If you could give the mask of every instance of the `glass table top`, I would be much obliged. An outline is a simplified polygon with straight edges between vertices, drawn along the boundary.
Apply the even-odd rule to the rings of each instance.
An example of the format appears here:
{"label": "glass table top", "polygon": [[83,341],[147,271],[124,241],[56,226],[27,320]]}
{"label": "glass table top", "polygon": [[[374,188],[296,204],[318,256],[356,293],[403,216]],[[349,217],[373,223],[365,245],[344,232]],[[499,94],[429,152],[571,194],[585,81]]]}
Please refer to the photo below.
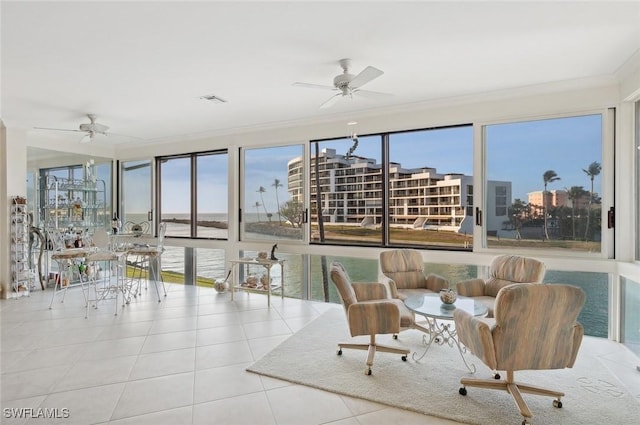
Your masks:
{"label": "glass table top", "polygon": [[453,320],[453,313],[458,307],[476,316],[484,316],[487,312],[487,307],[480,302],[476,302],[473,298],[458,296],[454,304],[445,304],[441,301],[438,293],[427,293],[419,295],[411,295],[404,301],[405,305],[412,311],[421,315],[430,317]]}

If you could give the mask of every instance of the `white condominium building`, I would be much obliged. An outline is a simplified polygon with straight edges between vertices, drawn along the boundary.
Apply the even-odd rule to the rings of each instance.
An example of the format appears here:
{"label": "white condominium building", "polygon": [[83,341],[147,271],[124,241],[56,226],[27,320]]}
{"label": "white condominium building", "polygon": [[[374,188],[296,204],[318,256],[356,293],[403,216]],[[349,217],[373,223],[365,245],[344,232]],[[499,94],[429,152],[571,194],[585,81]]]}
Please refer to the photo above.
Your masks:
{"label": "white condominium building", "polygon": [[[473,228],[473,177],[457,173],[439,174],[436,169],[427,167],[406,169],[397,163],[391,163],[389,169],[389,200],[388,211],[391,226],[453,231],[472,234]],[[377,163],[375,159],[336,154],[335,149],[326,148],[321,151],[318,166],[321,199],[320,203],[325,223],[348,224],[363,226],[375,226],[380,224],[383,218],[383,190],[382,165]],[[500,234],[508,217],[508,208],[511,204],[511,182],[489,181],[487,186],[489,203],[486,213],[486,223],[489,234]],[[297,157],[288,162],[288,190],[293,199],[302,202],[303,172],[302,157]],[[311,155],[311,204],[316,206],[317,182],[314,154]],[[312,222],[318,220],[315,211],[311,215]]]}

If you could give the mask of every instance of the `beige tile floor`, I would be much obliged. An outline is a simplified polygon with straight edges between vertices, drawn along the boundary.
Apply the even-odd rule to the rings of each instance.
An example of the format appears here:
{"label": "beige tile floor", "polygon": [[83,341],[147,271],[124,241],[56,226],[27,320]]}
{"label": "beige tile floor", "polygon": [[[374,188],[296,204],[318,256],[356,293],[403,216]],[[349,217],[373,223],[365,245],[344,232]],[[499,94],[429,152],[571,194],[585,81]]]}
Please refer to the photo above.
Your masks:
{"label": "beige tile floor", "polygon": [[[248,372],[244,369],[329,308],[342,308],[337,305],[273,297],[271,309],[267,308],[266,297],[258,294],[238,294],[232,303],[228,293],[218,294],[212,289],[167,284],[168,296],[159,304],[152,288],[114,316],[113,301],[106,301],[84,319],[84,300],[80,288],[70,288],[63,304],[58,298],[50,311],[51,291],[34,291],[31,296],[1,301],[1,384],[2,424],[148,424],[303,425],[327,424],[346,425],[406,424],[439,425],[458,423],[268,378]],[[623,346],[602,339],[586,338],[584,349],[595,350],[606,365],[616,372],[624,384],[640,388],[640,373],[630,374],[639,360]],[[6,408],[57,408],[60,416],[68,409],[69,418],[56,420],[8,418]]]}

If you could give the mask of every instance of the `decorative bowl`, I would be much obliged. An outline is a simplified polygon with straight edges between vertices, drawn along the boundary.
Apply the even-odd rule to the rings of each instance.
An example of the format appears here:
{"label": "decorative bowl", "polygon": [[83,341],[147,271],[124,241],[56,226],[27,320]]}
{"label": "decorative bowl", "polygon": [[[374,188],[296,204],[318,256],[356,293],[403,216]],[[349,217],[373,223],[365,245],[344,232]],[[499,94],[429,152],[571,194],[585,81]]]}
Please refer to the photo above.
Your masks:
{"label": "decorative bowl", "polygon": [[223,292],[227,290],[229,285],[227,281],[217,281],[217,279],[214,283],[214,289],[218,292]]}
{"label": "decorative bowl", "polygon": [[440,297],[441,301],[445,304],[450,304],[448,305],[455,303],[455,302],[457,298],[457,293],[451,289],[444,289],[440,291]]}
{"label": "decorative bowl", "polygon": [[267,252],[262,251],[258,253],[258,259],[263,260],[267,259],[268,254],[267,253]]}

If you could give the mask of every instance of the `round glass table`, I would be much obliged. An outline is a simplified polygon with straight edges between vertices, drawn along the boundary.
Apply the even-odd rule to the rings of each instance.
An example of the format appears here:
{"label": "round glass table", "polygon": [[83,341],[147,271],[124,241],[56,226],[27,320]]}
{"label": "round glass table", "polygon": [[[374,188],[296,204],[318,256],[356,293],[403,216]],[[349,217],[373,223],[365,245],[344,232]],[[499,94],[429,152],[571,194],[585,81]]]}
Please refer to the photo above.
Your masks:
{"label": "round glass table", "polygon": [[418,328],[426,332],[423,336],[423,342],[426,346],[424,351],[419,357],[415,351],[411,357],[417,361],[421,360],[427,353],[433,343],[441,345],[447,344],[450,348],[456,345],[465,365],[470,372],[475,373],[476,370],[475,365],[469,365],[464,356],[467,350],[464,346],[460,344],[457,338],[457,333],[453,324],[453,314],[455,310],[460,308],[476,316],[483,316],[487,314],[487,307],[471,298],[458,296],[454,304],[445,304],[441,301],[438,293],[425,293],[418,295],[412,295],[404,300],[404,304],[413,312],[426,318],[427,322],[427,327],[421,326]]}

